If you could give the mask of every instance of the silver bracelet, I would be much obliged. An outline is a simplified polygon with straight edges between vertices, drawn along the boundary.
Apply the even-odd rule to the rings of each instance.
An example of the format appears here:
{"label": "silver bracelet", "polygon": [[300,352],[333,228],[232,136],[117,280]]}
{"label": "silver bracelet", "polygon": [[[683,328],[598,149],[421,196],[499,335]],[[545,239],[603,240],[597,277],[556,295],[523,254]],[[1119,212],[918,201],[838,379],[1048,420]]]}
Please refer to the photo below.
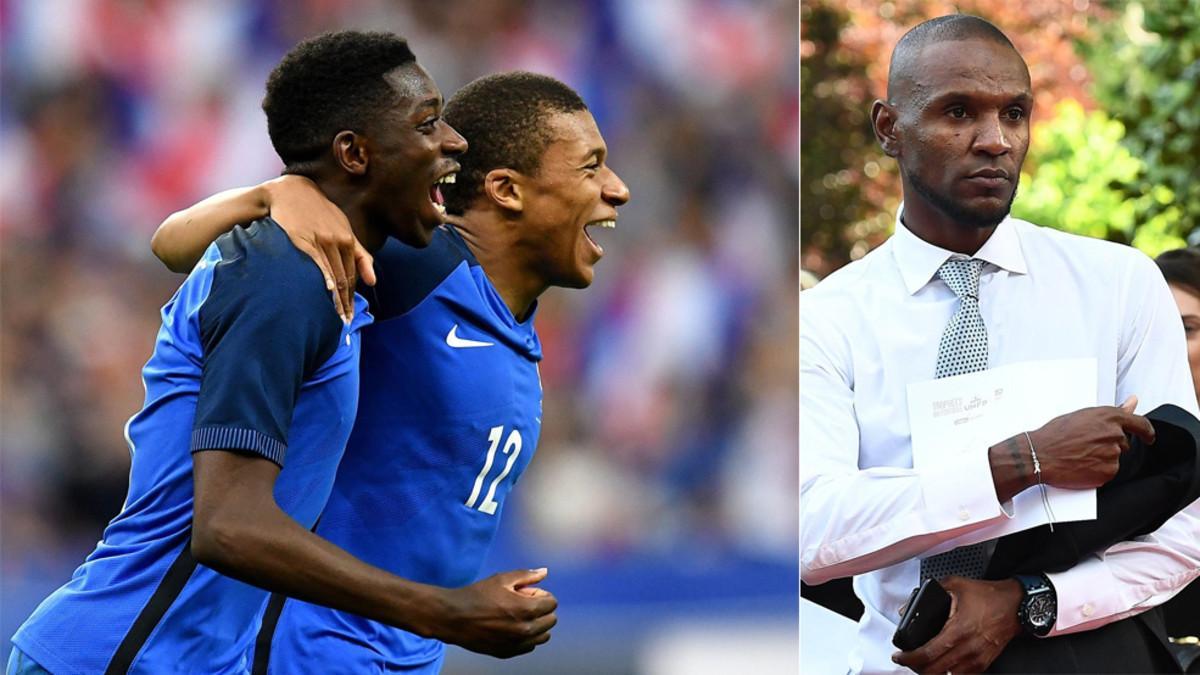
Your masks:
{"label": "silver bracelet", "polygon": [[1036,452],[1028,431],[1022,433],[1024,433],[1028,443],[1034,468],[1034,473],[1038,484],[1051,533],[1054,531],[1054,522],[1055,518],[1049,502],[1045,484],[1042,480],[1040,465]]}

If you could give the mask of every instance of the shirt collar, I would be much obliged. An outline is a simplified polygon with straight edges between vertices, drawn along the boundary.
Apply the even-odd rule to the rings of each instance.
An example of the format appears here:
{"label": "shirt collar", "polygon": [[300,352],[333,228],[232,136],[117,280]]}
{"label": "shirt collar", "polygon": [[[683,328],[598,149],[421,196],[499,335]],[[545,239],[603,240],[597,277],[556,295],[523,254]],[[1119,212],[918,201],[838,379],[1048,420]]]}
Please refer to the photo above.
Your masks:
{"label": "shirt collar", "polygon": [[[943,263],[953,257],[964,257],[960,254],[939,247],[921,239],[905,226],[901,219],[903,202],[897,211],[895,229],[892,239],[894,256],[908,293],[913,295],[931,281]],[[1011,216],[1006,216],[982,247],[973,257],[1010,272],[1021,274],[1027,273],[1027,267],[1020,243],[1019,234]]]}

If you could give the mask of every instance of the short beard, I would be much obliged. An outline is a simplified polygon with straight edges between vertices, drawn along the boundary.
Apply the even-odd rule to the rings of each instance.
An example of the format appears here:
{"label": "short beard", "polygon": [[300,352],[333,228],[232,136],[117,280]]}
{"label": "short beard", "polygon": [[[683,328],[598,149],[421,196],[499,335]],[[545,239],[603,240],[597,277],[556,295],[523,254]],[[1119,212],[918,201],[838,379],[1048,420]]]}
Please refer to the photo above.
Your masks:
{"label": "short beard", "polygon": [[[984,212],[969,209],[951,199],[937,192],[923,182],[915,175],[908,175],[907,177],[914,190],[918,193],[935,208],[954,221],[968,227],[979,229],[993,228],[1006,218],[1011,211],[1011,207],[1017,193],[1018,184],[1014,184],[1014,188],[1007,203],[1001,209]],[[1019,185],[1019,175],[1016,180]]]}

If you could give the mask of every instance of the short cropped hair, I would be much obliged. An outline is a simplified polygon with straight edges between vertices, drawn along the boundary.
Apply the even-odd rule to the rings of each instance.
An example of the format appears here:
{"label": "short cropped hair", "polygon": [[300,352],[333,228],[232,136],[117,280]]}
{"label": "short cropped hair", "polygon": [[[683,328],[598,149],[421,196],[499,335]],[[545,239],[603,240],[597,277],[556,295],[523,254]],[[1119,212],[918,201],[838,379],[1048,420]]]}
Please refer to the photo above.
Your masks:
{"label": "short cropped hair", "polygon": [[904,34],[897,43],[892,53],[889,66],[888,87],[888,100],[894,99],[898,79],[906,77],[916,56],[924,48],[932,44],[949,41],[959,41],[980,38],[1006,46],[1016,52],[1016,48],[1000,29],[991,23],[979,17],[966,14],[951,14],[928,20],[917,25]]}
{"label": "short cropped hair", "polygon": [[1167,251],[1161,254],[1155,259],[1168,284],[1176,286],[1200,298],[1200,248],[1191,247]]}
{"label": "short cropped hair", "polygon": [[262,106],[267,118],[269,136],[278,155],[288,167],[317,159],[329,149],[334,136],[345,129],[363,134],[376,116],[393,105],[397,97],[396,91],[382,76],[398,67],[416,62],[406,40],[392,33],[344,31],[324,34],[305,40],[289,51],[269,76]]}
{"label": "short cropped hair", "polygon": [[442,186],[447,212],[461,216],[482,191],[483,180],[489,171],[499,168],[509,168],[528,175],[536,175],[544,152],[554,138],[548,122],[553,115],[587,110],[585,103],[571,87],[551,77],[527,72],[517,71],[486,76],[473,81],[455,93],[445,107],[443,115],[446,122],[466,138],[469,144],[467,152],[458,158],[461,168],[454,184]]}

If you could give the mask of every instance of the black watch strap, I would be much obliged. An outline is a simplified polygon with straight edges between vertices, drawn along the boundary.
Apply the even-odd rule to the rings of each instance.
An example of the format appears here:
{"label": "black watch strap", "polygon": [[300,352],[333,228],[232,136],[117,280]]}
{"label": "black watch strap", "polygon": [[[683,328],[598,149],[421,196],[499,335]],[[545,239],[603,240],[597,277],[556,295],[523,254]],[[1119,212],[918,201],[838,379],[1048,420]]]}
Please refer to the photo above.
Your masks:
{"label": "black watch strap", "polygon": [[1047,575],[1016,575],[1015,579],[1022,585],[1023,597],[1018,609],[1018,621],[1026,633],[1040,637],[1047,635],[1052,630],[1057,618],[1057,600],[1055,590]]}

